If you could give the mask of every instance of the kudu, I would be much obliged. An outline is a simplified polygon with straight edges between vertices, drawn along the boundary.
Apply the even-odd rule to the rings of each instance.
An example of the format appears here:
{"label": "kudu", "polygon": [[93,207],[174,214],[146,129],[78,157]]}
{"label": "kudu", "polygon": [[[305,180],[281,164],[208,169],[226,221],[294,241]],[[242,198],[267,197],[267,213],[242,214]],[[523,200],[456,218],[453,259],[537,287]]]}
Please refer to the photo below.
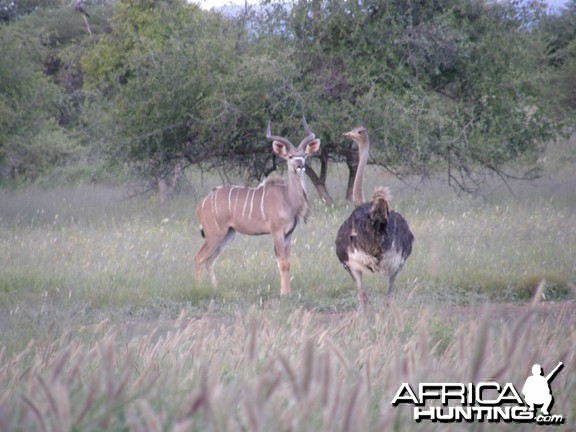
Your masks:
{"label": "kudu", "polygon": [[286,160],[288,167],[288,179],[276,178],[267,179],[256,188],[228,185],[216,187],[198,204],[197,215],[202,235],[205,240],[195,257],[196,280],[200,279],[203,265],[205,265],[213,286],[217,286],[214,270],[214,264],[220,254],[233,239],[236,232],[249,235],[271,234],[281,281],[281,295],[290,294],[290,259],[291,237],[299,221],[306,218],[309,208],[304,175],[306,158],[319,152],[320,142],[310,130],[304,118],[304,125],[307,135],[297,148],[285,137],[271,135],[269,121],[267,129],[266,139],[272,142],[273,153]]}

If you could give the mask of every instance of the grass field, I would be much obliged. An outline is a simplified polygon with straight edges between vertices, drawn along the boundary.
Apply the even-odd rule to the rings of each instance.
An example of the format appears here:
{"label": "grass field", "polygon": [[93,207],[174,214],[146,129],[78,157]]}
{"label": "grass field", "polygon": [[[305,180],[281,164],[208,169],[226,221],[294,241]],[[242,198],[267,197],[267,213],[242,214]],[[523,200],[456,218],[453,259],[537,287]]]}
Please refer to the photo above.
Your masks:
{"label": "grass field", "polygon": [[[124,200],[122,191],[95,185],[52,189],[0,190],[0,430],[147,430],[253,430],[257,431],[280,430],[447,430],[446,423],[413,422],[411,407],[393,407],[390,403],[401,382],[512,382],[520,389],[535,362],[549,371],[561,360],[566,366],[552,384],[555,398],[553,413],[564,414],[565,422],[553,430],[576,429],[576,288],[576,145],[573,139],[548,156],[544,177],[533,184],[513,184],[514,196],[499,186],[483,197],[458,197],[437,179],[413,189],[373,169],[364,183],[369,195],[375,184],[391,185],[394,208],[406,216],[416,237],[414,250],[398,280],[392,302],[384,303],[385,279],[374,274],[365,277],[370,306],[366,312],[356,311],[357,297],[352,281],[333,252],[336,230],[352,209],[344,203],[329,209],[314,198],[309,222],[296,228],[292,250],[292,293],[287,299],[279,297],[279,278],[270,238],[237,236],[215,266],[220,286],[213,291],[206,276],[199,284],[193,280],[193,258],[201,243],[195,218],[195,202],[217,179],[208,179],[163,205],[150,196]],[[450,430],[533,430],[533,424],[450,424]],[[335,169],[329,189],[340,197],[346,173]]]}

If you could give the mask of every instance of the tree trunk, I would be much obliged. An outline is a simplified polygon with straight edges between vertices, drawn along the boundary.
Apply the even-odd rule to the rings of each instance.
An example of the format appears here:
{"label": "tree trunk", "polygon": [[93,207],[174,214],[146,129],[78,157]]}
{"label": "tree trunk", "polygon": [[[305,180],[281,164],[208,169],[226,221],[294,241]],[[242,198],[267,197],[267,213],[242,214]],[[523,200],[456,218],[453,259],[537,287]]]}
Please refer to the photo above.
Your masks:
{"label": "tree trunk", "polygon": [[346,154],[346,163],[349,170],[349,175],[347,187],[346,192],[346,200],[351,201],[353,200],[353,191],[354,183],[359,163],[359,155],[358,151],[354,147],[354,145],[351,145],[348,152]]}
{"label": "tree trunk", "polygon": [[321,167],[320,176],[318,176],[312,168],[308,164],[306,167],[306,173],[308,177],[316,189],[321,198],[327,206],[332,206],[334,202],[326,186],[326,182],[328,167],[328,151],[323,150],[320,155]]}
{"label": "tree trunk", "polygon": [[307,166],[306,171],[307,176],[311,181],[319,195],[326,205],[330,206],[334,204],[334,202],[327,189],[325,182],[321,181],[319,176],[315,173],[311,167]]}
{"label": "tree trunk", "polygon": [[174,193],[181,176],[182,172],[183,159],[179,159],[172,168],[168,174],[158,176],[157,179],[158,190],[161,203],[165,203]]}

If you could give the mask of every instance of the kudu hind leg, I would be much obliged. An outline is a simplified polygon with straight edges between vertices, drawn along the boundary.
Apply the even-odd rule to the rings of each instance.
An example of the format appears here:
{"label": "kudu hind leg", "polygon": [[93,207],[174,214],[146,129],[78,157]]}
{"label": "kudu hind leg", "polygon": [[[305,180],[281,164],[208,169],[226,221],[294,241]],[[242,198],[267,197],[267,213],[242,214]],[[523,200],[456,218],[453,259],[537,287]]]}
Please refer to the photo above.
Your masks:
{"label": "kudu hind leg", "polygon": [[196,275],[196,279],[199,280],[201,275],[202,266],[205,265],[212,284],[215,288],[217,285],[214,269],[214,265],[218,257],[226,247],[233,239],[236,231],[230,228],[227,232],[215,234],[214,233],[206,234],[206,240],[195,257]]}
{"label": "kudu hind leg", "polygon": [[208,255],[208,251],[210,248],[210,242],[206,239],[199,250],[196,254],[194,258],[195,264],[195,277],[196,281],[199,281],[201,277],[202,267]]}
{"label": "kudu hind leg", "polygon": [[214,265],[216,261],[219,256],[230,243],[234,238],[236,231],[230,228],[227,232],[224,237],[208,257],[206,260],[206,268],[210,278],[213,286],[216,287],[217,283],[214,270]]}

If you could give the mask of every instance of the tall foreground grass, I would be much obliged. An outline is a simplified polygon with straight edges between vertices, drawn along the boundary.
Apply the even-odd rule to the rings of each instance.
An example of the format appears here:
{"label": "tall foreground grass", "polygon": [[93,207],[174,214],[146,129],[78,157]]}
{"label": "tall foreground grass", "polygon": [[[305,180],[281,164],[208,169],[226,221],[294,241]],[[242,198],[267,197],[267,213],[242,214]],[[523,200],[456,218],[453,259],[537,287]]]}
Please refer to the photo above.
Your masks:
{"label": "tall foreground grass", "polygon": [[[33,340],[20,354],[7,358],[4,352],[0,362],[0,429],[64,431],[76,430],[197,431],[266,431],[289,430],[296,431],[447,430],[446,423],[413,422],[412,406],[392,407],[391,402],[401,383],[406,382],[416,387],[421,382],[475,382],[487,380],[514,384],[519,391],[536,361],[549,371],[562,359],[566,366],[552,384],[555,401],[552,413],[564,415],[565,423],[554,430],[574,430],[576,422],[576,337],[573,306],[560,308],[553,317],[544,305],[535,305],[505,321],[497,320],[488,310],[461,322],[446,319],[450,309],[423,308],[418,315],[393,303],[384,311],[364,313],[350,312],[335,317],[302,310],[283,315],[276,310],[251,308],[247,313],[225,321],[208,313],[200,318],[193,318],[184,313],[177,320],[159,325],[156,329],[129,338],[124,325],[103,323],[89,328],[73,329],[60,337]],[[534,425],[503,423],[484,424],[452,424],[449,430],[534,430]]]}
{"label": "tall foreground grass", "polygon": [[[279,279],[270,237],[238,237],[222,255],[216,267],[220,287],[213,291],[206,277],[198,284],[193,279],[193,257],[201,244],[194,213],[195,203],[218,179],[209,179],[164,205],[147,196],[125,200],[120,191],[98,186],[0,191],[0,430],[446,430],[446,425],[413,422],[410,407],[392,407],[390,403],[401,382],[474,382],[487,379],[513,383],[520,389],[535,362],[549,371],[561,360],[566,366],[552,384],[556,402],[552,412],[564,415],[567,422],[555,430],[576,429],[576,317],[573,288],[576,281],[576,181],[573,149],[568,158],[534,185],[514,185],[514,196],[499,188],[484,197],[457,197],[438,181],[412,188],[372,170],[366,181],[367,195],[377,183],[392,186],[394,208],[406,216],[416,237],[415,249],[398,279],[392,303],[384,303],[385,280],[376,275],[366,275],[370,307],[367,313],[357,313],[355,286],[334,255],[334,240],[338,227],[352,209],[344,203],[328,210],[313,195],[312,216],[295,231],[292,252],[292,296],[279,297]],[[494,424],[496,430],[533,430],[528,425]],[[483,430],[489,426],[460,424],[455,429]],[[339,196],[337,170],[330,191]],[[340,172],[341,188],[346,177]]]}

